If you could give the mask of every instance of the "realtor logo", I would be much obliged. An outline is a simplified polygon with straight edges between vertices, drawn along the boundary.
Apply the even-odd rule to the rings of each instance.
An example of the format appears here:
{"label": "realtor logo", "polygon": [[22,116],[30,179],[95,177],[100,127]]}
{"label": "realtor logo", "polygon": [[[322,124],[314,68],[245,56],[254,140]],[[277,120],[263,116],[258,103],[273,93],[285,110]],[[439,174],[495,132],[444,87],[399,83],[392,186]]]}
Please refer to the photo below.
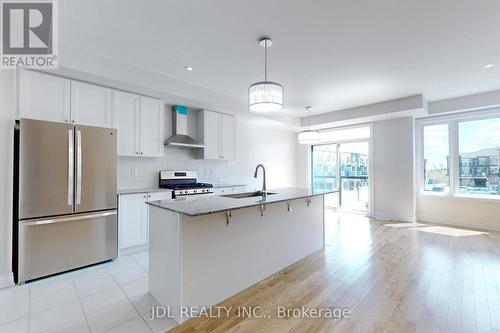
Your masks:
{"label": "realtor logo", "polygon": [[8,68],[25,67],[36,68],[57,68],[57,14],[55,1],[28,1],[24,2],[16,1],[1,1],[2,15],[2,53],[1,68]]}

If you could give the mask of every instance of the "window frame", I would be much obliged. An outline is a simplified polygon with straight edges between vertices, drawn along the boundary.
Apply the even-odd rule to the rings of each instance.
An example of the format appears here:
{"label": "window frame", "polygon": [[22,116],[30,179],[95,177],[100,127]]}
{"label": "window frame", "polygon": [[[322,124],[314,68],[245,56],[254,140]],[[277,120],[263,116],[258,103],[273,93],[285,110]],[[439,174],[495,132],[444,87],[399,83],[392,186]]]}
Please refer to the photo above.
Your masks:
{"label": "window frame", "polygon": [[[449,115],[432,117],[417,119],[415,123],[416,143],[417,169],[418,191],[417,189],[418,196],[425,197],[440,197],[449,198],[472,199],[491,201],[500,201],[500,195],[493,195],[489,194],[481,195],[463,193],[459,192],[459,176],[460,172],[459,157],[459,123],[471,121],[500,118],[500,109],[461,113]],[[424,139],[423,130],[425,126],[441,125],[448,124],[449,155],[450,190],[448,193],[436,192],[431,192],[425,191],[424,158]]]}

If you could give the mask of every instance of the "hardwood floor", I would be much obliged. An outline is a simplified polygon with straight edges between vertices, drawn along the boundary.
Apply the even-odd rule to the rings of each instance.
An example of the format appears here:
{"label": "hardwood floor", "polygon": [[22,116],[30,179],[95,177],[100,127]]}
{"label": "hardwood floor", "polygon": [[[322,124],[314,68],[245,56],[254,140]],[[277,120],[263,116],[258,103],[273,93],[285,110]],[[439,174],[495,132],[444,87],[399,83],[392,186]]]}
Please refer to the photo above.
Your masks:
{"label": "hardwood floor", "polygon": [[[329,212],[327,216],[327,245],[324,250],[316,253],[293,265],[284,271],[261,282],[222,302],[219,306],[233,307],[229,315],[218,318],[199,317],[187,321],[170,331],[174,333],[191,332],[391,332],[500,332],[500,233],[492,233],[460,236],[457,230],[446,228],[429,228],[425,225],[413,228],[383,225],[387,223],[353,215],[339,215]],[[351,312],[351,317],[338,320],[327,318],[278,318],[278,306],[289,308],[348,308]],[[263,307],[258,313],[270,318],[255,318],[238,315],[238,307]],[[450,230],[454,236],[446,235]]]}

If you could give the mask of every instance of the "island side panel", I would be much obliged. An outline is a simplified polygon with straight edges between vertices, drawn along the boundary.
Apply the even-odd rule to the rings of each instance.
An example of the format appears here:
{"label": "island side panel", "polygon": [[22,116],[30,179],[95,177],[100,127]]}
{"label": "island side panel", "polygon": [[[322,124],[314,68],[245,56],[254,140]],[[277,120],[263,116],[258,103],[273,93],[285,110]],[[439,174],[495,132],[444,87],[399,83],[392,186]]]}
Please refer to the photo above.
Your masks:
{"label": "island side panel", "polygon": [[225,214],[221,213],[195,217],[181,216],[182,258],[182,306],[208,306],[216,304],[324,247],[324,219],[323,196],[312,197],[309,207],[306,199],[291,200],[292,213],[288,211],[286,202],[268,204],[261,219],[259,205],[234,211],[227,226]]}
{"label": "island side panel", "polygon": [[162,306],[166,306],[170,308],[170,314],[174,315],[176,320],[180,323],[179,310],[181,303],[181,259],[182,261],[180,230],[180,215],[170,211],[153,206],[149,206],[149,289],[151,294]]}

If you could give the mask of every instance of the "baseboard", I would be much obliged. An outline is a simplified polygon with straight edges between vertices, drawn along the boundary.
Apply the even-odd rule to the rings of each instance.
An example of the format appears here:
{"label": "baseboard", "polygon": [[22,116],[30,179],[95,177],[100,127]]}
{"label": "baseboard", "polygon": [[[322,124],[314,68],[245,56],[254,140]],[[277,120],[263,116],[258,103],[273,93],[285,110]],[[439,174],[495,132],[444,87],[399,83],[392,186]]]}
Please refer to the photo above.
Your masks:
{"label": "baseboard", "polygon": [[430,216],[421,216],[416,219],[420,222],[427,222],[431,223],[451,225],[472,228],[479,229],[483,229],[495,231],[500,231],[500,223],[496,224],[496,223],[481,222],[468,220],[451,218]]}
{"label": "baseboard", "polygon": [[119,257],[128,255],[139,252],[146,251],[149,249],[149,244],[147,244],[143,245],[135,246],[119,250]]}
{"label": "baseboard", "polygon": [[376,219],[387,221],[394,221],[405,222],[414,223],[418,220],[414,217],[401,217],[393,216],[379,212],[375,212],[373,216],[372,217]]}
{"label": "baseboard", "polygon": [[14,286],[13,274],[11,273],[9,274],[1,274],[0,277],[0,289],[1,289]]}

